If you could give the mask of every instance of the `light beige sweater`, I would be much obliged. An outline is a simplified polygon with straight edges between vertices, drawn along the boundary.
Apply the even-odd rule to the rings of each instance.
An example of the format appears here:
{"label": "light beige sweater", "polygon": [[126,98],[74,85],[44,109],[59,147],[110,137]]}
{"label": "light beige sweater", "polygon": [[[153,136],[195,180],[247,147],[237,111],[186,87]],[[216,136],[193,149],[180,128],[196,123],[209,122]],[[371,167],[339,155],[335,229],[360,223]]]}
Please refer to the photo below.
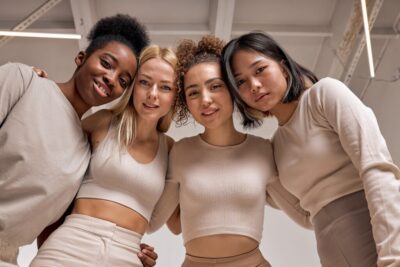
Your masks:
{"label": "light beige sweater", "polygon": [[246,140],[239,145],[221,147],[208,144],[198,136],[183,139],[176,143],[170,153],[170,158],[168,174],[164,192],[156,206],[152,216],[149,232],[156,230],[167,220],[179,203],[182,228],[184,243],[199,237],[217,234],[234,234],[247,236],[259,242],[262,235],[264,215],[264,208],[266,201],[266,190],[272,183],[274,188],[271,192],[277,206],[283,208],[287,207],[297,222],[309,225],[307,214],[303,211],[294,197],[286,196],[282,189],[276,186],[276,172],[273,160],[271,141],[247,134]]}
{"label": "light beige sweater", "polygon": [[400,261],[400,214],[399,169],[393,163],[384,139],[381,134],[375,117],[372,111],[367,107],[340,81],[329,78],[324,78],[303,93],[299,101],[298,107],[288,122],[277,130],[273,139],[274,155],[281,183],[285,188],[299,199],[302,207],[311,212],[311,218],[323,207],[336,199],[356,191],[365,190],[373,226],[373,233],[378,249],[380,264],[384,267],[395,258]]}
{"label": "light beige sweater", "polygon": [[90,159],[90,149],[86,137],[81,128],[80,120],[72,106],[54,82],[50,80],[39,78],[30,67],[22,64],[10,63],[0,67],[0,238],[3,244],[13,244],[19,246],[31,243],[45,227],[58,219],[64,212],[75,196]]}

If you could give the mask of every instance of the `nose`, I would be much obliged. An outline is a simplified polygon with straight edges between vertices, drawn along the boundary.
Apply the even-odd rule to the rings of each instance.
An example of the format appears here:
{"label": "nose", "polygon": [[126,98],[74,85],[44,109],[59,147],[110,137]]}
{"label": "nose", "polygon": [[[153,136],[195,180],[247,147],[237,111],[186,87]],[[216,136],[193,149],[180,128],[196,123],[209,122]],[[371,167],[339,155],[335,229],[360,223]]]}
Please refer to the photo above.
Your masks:
{"label": "nose", "polygon": [[212,99],[211,93],[207,90],[203,90],[201,94],[202,105],[203,107],[207,107],[211,104],[213,100]]}
{"label": "nose", "polygon": [[254,78],[252,79],[251,80],[251,90],[250,88],[251,93],[255,94],[256,93],[261,89],[261,84],[259,80],[255,78]]}
{"label": "nose", "polygon": [[158,90],[157,91],[157,86],[155,83],[152,87],[151,86],[149,91],[148,92],[148,96],[146,96],[150,99],[155,99],[157,98],[157,94]]}
{"label": "nose", "polygon": [[113,89],[114,88],[116,83],[117,77],[118,74],[115,72],[109,72],[107,75],[103,76],[103,80],[106,85],[111,89]]}

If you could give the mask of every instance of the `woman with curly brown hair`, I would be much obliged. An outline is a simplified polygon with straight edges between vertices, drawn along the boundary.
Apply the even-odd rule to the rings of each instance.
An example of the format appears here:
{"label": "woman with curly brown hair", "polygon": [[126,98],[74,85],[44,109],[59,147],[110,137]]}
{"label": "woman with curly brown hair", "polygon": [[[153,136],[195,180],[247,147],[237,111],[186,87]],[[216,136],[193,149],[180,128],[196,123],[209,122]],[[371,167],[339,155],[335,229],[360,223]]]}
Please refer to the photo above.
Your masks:
{"label": "woman with curly brown hair", "polygon": [[169,220],[168,224],[173,232],[180,233],[182,227],[186,256],[182,266],[189,267],[216,266],[220,267],[227,266],[271,266],[264,258],[258,248],[262,233],[267,184],[275,182],[275,172],[271,144],[267,139],[241,133],[235,129],[232,116],[234,107],[229,91],[221,75],[220,57],[224,42],[215,37],[205,36],[197,44],[190,40],[185,40],[176,48],[179,60],[178,71],[179,90],[178,95],[178,123],[183,124],[188,121],[189,112],[196,121],[205,128],[204,132],[196,136],[185,138],[175,143],[170,153],[169,168],[164,192],[153,214],[150,224],[150,232],[160,227],[178,205],[174,215]]}

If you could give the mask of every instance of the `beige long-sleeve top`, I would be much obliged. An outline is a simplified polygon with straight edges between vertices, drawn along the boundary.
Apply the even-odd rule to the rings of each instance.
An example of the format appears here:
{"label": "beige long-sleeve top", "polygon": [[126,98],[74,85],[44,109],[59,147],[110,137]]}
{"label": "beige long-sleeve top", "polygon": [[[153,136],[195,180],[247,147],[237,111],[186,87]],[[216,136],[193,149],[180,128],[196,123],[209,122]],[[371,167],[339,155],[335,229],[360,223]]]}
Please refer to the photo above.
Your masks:
{"label": "beige long-sleeve top", "polygon": [[[266,190],[269,184],[276,184],[276,171],[273,159],[271,141],[247,134],[246,140],[239,145],[221,147],[208,144],[198,136],[183,139],[176,143],[170,153],[169,169],[163,194],[157,204],[152,216],[149,232],[156,230],[167,220],[179,203],[181,211],[181,221],[184,243],[198,237],[217,234],[235,234],[247,236],[260,242],[262,236],[264,213],[264,208],[266,201]],[[297,213],[296,198],[282,198],[283,193],[279,189],[272,192],[272,196],[278,196],[277,207],[294,206],[292,213]],[[301,214],[295,220],[301,223],[308,221],[305,213]]]}
{"label": "beige long-sleeve top", "polygon": [[16,63],[10,63],[0,67],[0,239],[4,243],[19,245],[30,244],[45,227],[58,219],[64,212],[75,196],[90,159],[90,150],[86,136],[82,130],[80,120],[72,106],[54,82],[50,80],[40,78],[32,71],[31,67]]}
{"label": "beige long-sleeve top", "polygon": [[273,141],[274,154],[280,180],[283,186],[300,200],[300,205],[305,209],[311,212],[311,218],[325,205],[345,195],[364,189],[369,207],[374,236],[378,249],[379,259],[382,264],[385,257],[392,258],[394,254],[400,255],[400,213],[399,170],[393,163],[385,141],[381,134],[375,117],[372,111],[367,107],[340,81],[330,78],[324,78],[304,92],[293,115],[285,125],[279,127],[274,136]]}

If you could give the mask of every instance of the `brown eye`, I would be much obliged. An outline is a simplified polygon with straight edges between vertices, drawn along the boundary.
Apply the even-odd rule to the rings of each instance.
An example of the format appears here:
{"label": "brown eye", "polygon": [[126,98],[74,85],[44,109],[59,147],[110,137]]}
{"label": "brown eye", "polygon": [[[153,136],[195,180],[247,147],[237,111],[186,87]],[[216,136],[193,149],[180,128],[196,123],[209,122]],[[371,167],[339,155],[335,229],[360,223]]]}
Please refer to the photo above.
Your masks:
{"label": "brown eye", "polygon": [[126,89],[129,85],[129,82],[122,78],[119,80],[119,81],[122,88]]}
{"label": "brown eye", "polygon": [[261,67],[256,69],[256,74],[259,74],[263,72],[266,68],[266,66]]}
{"label": "brown eye", "polygon": [[237,80],[236,83],[237,86],[239,87],[244,84],[245,81],[243,80]]}
{"label": "brown eye", "polygon": [[112,67],[112,66],[108,61],[104,59],[100,59],[101,64],[104,68],[109,69],[113,68]]}

